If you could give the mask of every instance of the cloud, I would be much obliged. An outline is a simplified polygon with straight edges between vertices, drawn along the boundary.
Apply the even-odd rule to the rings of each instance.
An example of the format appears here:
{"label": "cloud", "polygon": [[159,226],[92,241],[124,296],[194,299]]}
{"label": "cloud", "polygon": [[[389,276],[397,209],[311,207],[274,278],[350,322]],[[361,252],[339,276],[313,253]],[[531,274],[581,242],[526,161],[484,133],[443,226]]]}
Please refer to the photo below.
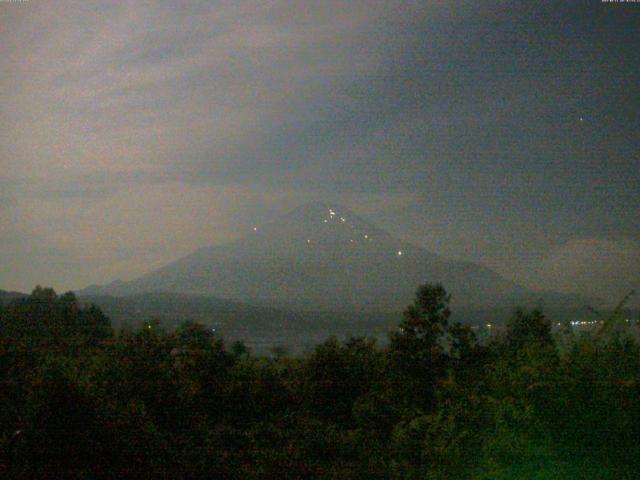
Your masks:
{"label": "cloud", "polygon": [[[0,234],[18,240],[0,246],[0,261],[12,263],[12,275],[0,273],[0,280],[27,289],[39,281],[36,265],[20,267],[20,239],[33,238],[35,250],[57,249],[70,263],[52,265],[48,275],[73,285],[135,275],[200,245],[231,239],[249,224],[274,216],[308,199],[340,201],[379,218],[386,226],[451,254],[512,268],[524,245],[541,250],[547,239],[522,225],[528,223],[553,232],[558,241],[586,235],[635,234],[638,226],[628,205],[637,203],[636,142],[633,111],[621,122],[603,122],[585,136],[565,124],[588,106],[593,118],[613,106],[623,112],[634,77],[621,78],[606,48],[585,48],[585,41],[600,45],[580,23],[564,30],[564,21],[582,17],[569,10],[540,5],[540,10],[498,3],[382,0],[271,1],[161,2],[82,2],[62,0],[53,5],[45,2],[0,3],[0,116]],[[508,260],[495,261],[502,251],[516,251]],[[585,214],[578,220],[572,215],[578,205]],[[618,39],[621,49],[634,44]]]}
{"label": "cloud", "polygon": [[581,239],[569,241],[550,250],[541,261],[538,270],[541,285],[559,290],[587,294],[599,297],[612,303],[619,301],[628,292],[634,289],[640,293],[640,243],[635,240],[627,238],[618,240],[604,239]]}
{"label": "cloud", "polygon": [[[472,14],[465,2],[453,8],[446,2],[328,1],[313,7],[302,2],[279,1],[271,2],[218,2],[185,8],[174,4],[138,2],[126,5],[59,3],[54,11],[42,3],[10,11],[16,21],[3,34],[8,55],[0,65],[13,73],[4,81],[10,94],[3,108],[11,122],[2,132],[0,154],[8,166],[6,176],[48,184],[53,180],[76,182],[79,175],[113,175],[112,184],[131,173],[191,183],[241,183],[276,189],[294,182],[307,188],[329,192],[380,191],[416,188],[409,171],[424,179],[420,166],[424,161],[424,133],[439,128],[415,110],[421,108],[425,69],[416,66],[406,52],[421,49],[421,62],[451,44],[447,29],[439,27],[440,19],[455,20]],[[443,111],[445,95],[434,96],[432,108]],[[59,191],[89,191],[91,187],[72,188],[63,185]],[[431,40],[429,45],[415,45],[423,35]],[[444,160],[433,154],[428,161],[441,164]],[[435,87],[450,79],[433,77]]]}
{"label": "cloud", "polygon": [[12,207],[16,205],[15,199],[10,196],[4,195],[0,195],[0,210],[5,209]]}

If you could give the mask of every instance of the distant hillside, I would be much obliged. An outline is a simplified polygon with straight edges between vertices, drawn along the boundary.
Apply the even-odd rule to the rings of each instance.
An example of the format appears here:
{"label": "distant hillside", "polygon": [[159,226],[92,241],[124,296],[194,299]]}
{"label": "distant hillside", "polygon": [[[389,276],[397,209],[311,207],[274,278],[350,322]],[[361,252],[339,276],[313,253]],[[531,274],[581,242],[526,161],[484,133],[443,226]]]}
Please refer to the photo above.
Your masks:
{"label": "distant hillside", "polygon": [[11,291],[8,291],[0,290],[0,305],[4,305],[10,302],[15,299],[22,298],[26,297],[27,295],[23,293]]}
{"label": "distant hillside", "polygon": [[[352,336],[374,337],[386,344],[388,331],[396,329],[402,318],[402,309],[381,312],[357,310],[330,311],[326,310],[307,311],[290,308],[276,308],[265,305],[252,305],[205,296],[167,293],[146,293],[120,297],[106,296],[80,296],[81,303],[95,303],[109,317],[116,328],[125,326],[134,328],[153,319],[158,320],[162,326],[170,330],[187,321],[194,321],[208,326],[226,341],[243,340],[256,353],[267,353],[273,346],[284,346],[293,351],[301,352],[333,335],[342,338]],[[499,308],[473,309],[454,309],[451,321],[457,321],[484,329],[487,323],[493,323],[497,327],[505,322],[513,313],[513,307],[506,306]],[[552,321],[590,319],[594,318],[584,308],[565,308],[547,306],[544,311]]]}
{"label": "distant hillside", "polygon": [[388,332],[396,327],[402,317],[401,312],[351,312],[301,311],[263,306],[256,306],[204,296],[166,293],[146,293],[120,297],[106,296],[79,296],[81,303],[94,303],[110,318],[114,327],[128,327],[135,328],[151,320],[158,320],[163,327],[170,330],[187,321],[194,321],[208,326],[226,341],[243,340],[253,351],[265,353],[275,346],[285,346],[294,351],[303,351],[333,335],[341,337],[354,336],[376,337],[385,340]]}
{"label": "distant hillside", "polygon": [[[136,328],[151,320],[158,320],[163,327],[170,330],[187,321],[193,321],[206,325],[227,341],[242,340],[255,352],[266,353],[274,346],[286,346],[292,351],[302,352],[333,334],[339,337],[358,336],[374,337],[385,343],[388,331],[396,329],[402,318],[402,308],[391,311],[343,310],[338,311],[324,310],[308,310],[260,305],[253,305],[221,299],[209,296],[156,292],[119,296],[100,296],[86,295],[78,296],[81,304],[95,304],[107,315],[116,329],[122,327]],[[512,315],[512,305],[480,309],[455,308],[452,313],[452,320],[476,326],[482,330],[487,322],[499,326]],[[591,319],[595,317],[583,307],[569,308],[547,305],[544,310],[552,321]],[[0,304],[5,304],[14,299],[27,297],[24,293],[0,291]],[[637,317],[638,311],[629,313],[629,317]]]}
{"label": "distant hillside", "polygon": [[126,326],[133,327],[153,319],[159,320],[162,325],[169,328],[174,327],[186,321],[193,321],[217,327],[221,329],[227,329],[231,327],[239,329],[268,329],[271,324],[276,328],[285,328],[292,318],[292,313],[272,308],[249,305],[208,296],[155,292],[122,296],[92,295],[83,295],[79,297],[82,303],[91,303],[99,306],[112,321],[114,327]]}

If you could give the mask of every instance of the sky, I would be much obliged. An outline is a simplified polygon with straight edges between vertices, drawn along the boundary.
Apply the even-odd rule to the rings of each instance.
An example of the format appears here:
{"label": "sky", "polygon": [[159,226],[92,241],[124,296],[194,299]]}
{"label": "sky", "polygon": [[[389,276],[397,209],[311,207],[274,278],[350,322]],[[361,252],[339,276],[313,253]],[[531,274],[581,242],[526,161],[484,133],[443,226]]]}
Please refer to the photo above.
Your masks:
{"label": "sky", "polygon": [[227,242],[309,200],[343,204],[396,235],[443,255],[478,262],[529,287],[619,296],[640,283],[640,3],[603,3],[599,0],[561,2],[344,0],[302,1],[124,1],[0,1],[0,289],[29,291],[38,283],[61,291],[136,277],[204,246]]}

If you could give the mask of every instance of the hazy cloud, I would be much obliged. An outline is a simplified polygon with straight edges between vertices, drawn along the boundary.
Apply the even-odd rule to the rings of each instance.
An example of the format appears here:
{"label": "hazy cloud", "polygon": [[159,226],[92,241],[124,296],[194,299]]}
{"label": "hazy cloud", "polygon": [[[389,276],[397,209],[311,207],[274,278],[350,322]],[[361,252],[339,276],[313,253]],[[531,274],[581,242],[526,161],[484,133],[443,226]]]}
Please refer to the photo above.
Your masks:
{"label": "hazy cloud", "polygon": [[59,251],[43,279],[35,262],[13,243],[0,244],[0,259],[12,268],[0,274],[0,287],[27,289],[46,280],[67,287],[134,276],[203,245],[224,241],[307,200],[341,201],[374,218],[397,233],[445,254],[480,261],[508,274],[520,275],[519,259],[524,255],[539,259],[553,245],[581,237],[636,236],[640,227],[630,205],[638,203],[638,110],[629,99],[639,79],[633,12],[617,13],[598,5],[519,6],[506,3],[331,0],[317,3],[276,0],[269,1],[163,2],[0,2],[0,216],[0,236],[38,239],[33,251]]}
{"label": "hazy cloud", "polygon": [[543,259],[539,267],[538,274],[547,286],[562,291],[583,292],[591,295],[600,297],[612,303],[616,303],[623,298],[621,294],[634,290],[640,294],[640,242],[630,239],[611,240],[603,239],[581,239],[568,242],[552,249]]}

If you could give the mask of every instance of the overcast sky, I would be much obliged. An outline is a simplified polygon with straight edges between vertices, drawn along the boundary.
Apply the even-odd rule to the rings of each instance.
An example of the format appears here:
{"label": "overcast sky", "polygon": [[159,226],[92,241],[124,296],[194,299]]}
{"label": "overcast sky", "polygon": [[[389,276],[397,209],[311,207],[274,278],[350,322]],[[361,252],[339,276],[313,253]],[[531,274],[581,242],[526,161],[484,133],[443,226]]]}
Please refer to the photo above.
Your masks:
{"label": "overcast sky", "polygon": [[448,256],[477,261],[529,286],[617,294],[640,284],[640,4],[608,4],[599,0],[566,2],[460,1],[260,1],[111,2],[30,0],[0,4],[0,288],[28,291],[38,282],[62,290],[135,277],[201,247],[230,240],[310,199],[342,203],[397,235]]}

